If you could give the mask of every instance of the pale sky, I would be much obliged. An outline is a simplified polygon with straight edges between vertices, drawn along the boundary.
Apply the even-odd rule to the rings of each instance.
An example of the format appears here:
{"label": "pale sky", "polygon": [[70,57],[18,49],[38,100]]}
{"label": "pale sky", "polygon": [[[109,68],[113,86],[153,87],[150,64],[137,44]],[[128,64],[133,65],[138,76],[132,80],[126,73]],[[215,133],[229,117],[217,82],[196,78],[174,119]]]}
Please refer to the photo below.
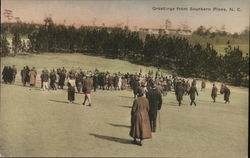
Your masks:
{"label": "pale sky", "polygon": [[[202,25],[208,28],[208,27],[212,26],[219,29],[225,24],[226,31],[232,32],[241,32],[245,27],[249,26],[249,0],[118,0],[61,0],[2,0],[1,10],[8,9],[12,10],[15,17],[20,17],[21,21],[28,22],[43,23],[43,19],[47,16],[51,16],[55,23],[64,23],[64,19],[67,24],[73,24],[77,26],[84,25],[93,25],[93,21],[95,21],[95,25],[102,25],[103,22],[107,26],[113,26],[119,23],[127,24],[131,27],[135,26],[139,27],[160,28],[164,28],[166,19],[169,19],[172,23],[172,28],[176,28],[181,24],[185,23],[193,30]],[[176,7],[210,8],[213,10],[214,7],[221,8],[226,8],[227,12],[221,11],[177,11]],[[158,7],[175,8],[175,11],[161,10],[153,10],[152,7]],[[235,9],[240,8],[240,11],[229,11],[229,7]],[[6,21],[2,11],[2,21]]]}

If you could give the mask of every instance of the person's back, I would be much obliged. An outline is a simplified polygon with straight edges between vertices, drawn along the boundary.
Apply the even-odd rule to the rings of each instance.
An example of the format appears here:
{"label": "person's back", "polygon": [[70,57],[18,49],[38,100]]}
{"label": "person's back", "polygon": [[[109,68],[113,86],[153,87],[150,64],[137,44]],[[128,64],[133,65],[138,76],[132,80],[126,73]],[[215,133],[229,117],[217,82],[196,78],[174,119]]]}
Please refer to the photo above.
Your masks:
{"label": "person's back", "polygon": [[212,94],[210,95],[214,96],[217,96],[217,92],[218,90],[216,86],[213,86],[212,90]]}
{"label": "person's back", "polygon": [[196,93],[198,94],[197,89],[195,86],[191,86],[190,90],[189,91],[190,96],[195,96],[195,92]]}
{"label": "person's back", "polygon": [[158,106],[160,110],[162,102],[162,98],[161,94],[157,88],[152,88],[150,89],[149,89],[146,95],[147,99],[149,100],[150,110],[157,110],[158,108]]}
{"label": "person's back", "polygon": [[93,85],[93,83],[92,78],[91,80],[88,76],[84,81],[83,84],[83,88],[85,93],[90,93]]}
{"label": "person's back", "polygon": [[149,104],[149,113],[150,121],[152,132],[155,132],[156,130],[156,125],[157,111],[161,109],[162,103],[162,97],[160,92],[156,89],[156,85],[154,83],[151,87],[151,89],[149,89],[146,95],[147,100],[148,98]]}

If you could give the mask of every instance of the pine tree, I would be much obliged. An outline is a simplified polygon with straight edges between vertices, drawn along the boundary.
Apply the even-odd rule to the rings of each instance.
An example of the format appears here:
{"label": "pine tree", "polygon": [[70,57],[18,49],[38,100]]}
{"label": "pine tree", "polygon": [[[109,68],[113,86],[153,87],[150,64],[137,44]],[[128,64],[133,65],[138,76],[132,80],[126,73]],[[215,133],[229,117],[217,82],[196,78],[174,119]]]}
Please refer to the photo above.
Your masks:
{"label": "pine tree", "polygon": [[14,33],[14,35],[12,39],[12,47],[14,52],[14,56],[15,55],[20,51],[22,47],[22,43],[20,37],[21,36],[17,33]]}
{"label": "pine tree", "polygon": [[1,56],[7,56],[9,53],[10,52],[9,47],[9,43],[6,38],[6,35],[5,37],[2,33],[1,36],[1,40],[0,47],[1,49],[0,50]]}

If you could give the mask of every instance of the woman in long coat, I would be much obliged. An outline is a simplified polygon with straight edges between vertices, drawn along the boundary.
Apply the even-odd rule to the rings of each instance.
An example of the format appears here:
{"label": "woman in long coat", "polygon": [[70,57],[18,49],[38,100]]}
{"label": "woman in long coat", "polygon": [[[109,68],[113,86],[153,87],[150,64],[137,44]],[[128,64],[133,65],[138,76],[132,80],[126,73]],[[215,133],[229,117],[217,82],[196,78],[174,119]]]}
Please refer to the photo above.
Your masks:
{"label": "woman in long coat", "polygon": [[138,144],[138,145],[142,145],[142,140],[152,138],[151,131],[149,116],[148,111],[149,113],[149,103],[147,98],[143,97],[143,93],[141,89],[139,89],[138,92],[138,98],[135,99],[133,105],[131,112],[131,121],[130,136],[134,138],[134,141],[131,143],[137,144],[136,139],[140,139],[140,141]]}
{"label": "woman in long coat", "polygon": [[36,77],[37,73],[34,67],[33,67],[31,71],[29,73],[29,77],[30,87],[34,87],[36,83]]}
{"label": "woman in long coat", "polygon": [[73,76],[70,76],[68,80],[68,85],[67,83],[68,87],[68,97],[69,103],[73,103],[73,102],[75,99],[75,88],[76,84],[75,86],[75,80]]}

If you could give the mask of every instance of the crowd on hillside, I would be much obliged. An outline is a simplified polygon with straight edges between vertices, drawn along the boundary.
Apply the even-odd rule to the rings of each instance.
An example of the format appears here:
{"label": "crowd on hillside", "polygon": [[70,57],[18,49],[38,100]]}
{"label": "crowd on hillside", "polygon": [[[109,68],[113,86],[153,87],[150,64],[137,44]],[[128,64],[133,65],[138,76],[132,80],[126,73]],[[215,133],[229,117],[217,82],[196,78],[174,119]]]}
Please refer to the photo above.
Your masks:
{"label": "crowd on hillside", "polygon": [[[179,78],[174,75],[166,76],[164,77],[163,73],[158,69],[155,73],[152,71],[145,73],[141,70],[137,73],[134,74],[130,73],[125,73],[117,72],[119,73],[102,72],[97,69],[93,71],[86,71],[79,68],[72,68],[67,71],[63,66],[62,68],[52,69],[49,71],[47,68],[43,69],[40,75],[41,85],[41,90],[52,90],[63,89],[65,85],[68,86],[68,81],[70,78],[74,80],[75,84],[74,85],[76,92],[81,93],[83,92],[83,84],[88,75],[92,81],[92,88],[95,92],[97,89],[108,90],[124,90],[128,88],[128,87],[133,90],[134,97],[136,98],[139,88],[146,92],[150,87],[150,83],[155,83],[157,88],[161,93],[162,95],[166,95],[170,91],[174,91],[176,95],[177,100],[180,106],[184,95],[188,95],[191,94],[192,98],[195,98],[194,92],[198,96],[198,91],[191,86],[196,87],[196,82],[195,78],[191,83],[188,79]],[[29,69],[29,66],[25,66],[20,73],[23,86],[29,85],[31,87],[35,87],[37,80],[37,71],[34,67]],[[14,83],[16,77],[17,71],[14,64],[13,66],[4,66],[2,73],[4,83]],[[222,84],[221,87],[220,92],[225,94],[225,103],[229,102],[229,97],[227,97],[230,90],[228,89],[226,85]],[[215,96],[217,96],[217,89],[215,85],[213,89],[211,95],[215,102]],[[201,91],[206,88],[206,84],[204,80],[202,80],[201,85]],[[226,91],[226,93],[223,92]]]}

